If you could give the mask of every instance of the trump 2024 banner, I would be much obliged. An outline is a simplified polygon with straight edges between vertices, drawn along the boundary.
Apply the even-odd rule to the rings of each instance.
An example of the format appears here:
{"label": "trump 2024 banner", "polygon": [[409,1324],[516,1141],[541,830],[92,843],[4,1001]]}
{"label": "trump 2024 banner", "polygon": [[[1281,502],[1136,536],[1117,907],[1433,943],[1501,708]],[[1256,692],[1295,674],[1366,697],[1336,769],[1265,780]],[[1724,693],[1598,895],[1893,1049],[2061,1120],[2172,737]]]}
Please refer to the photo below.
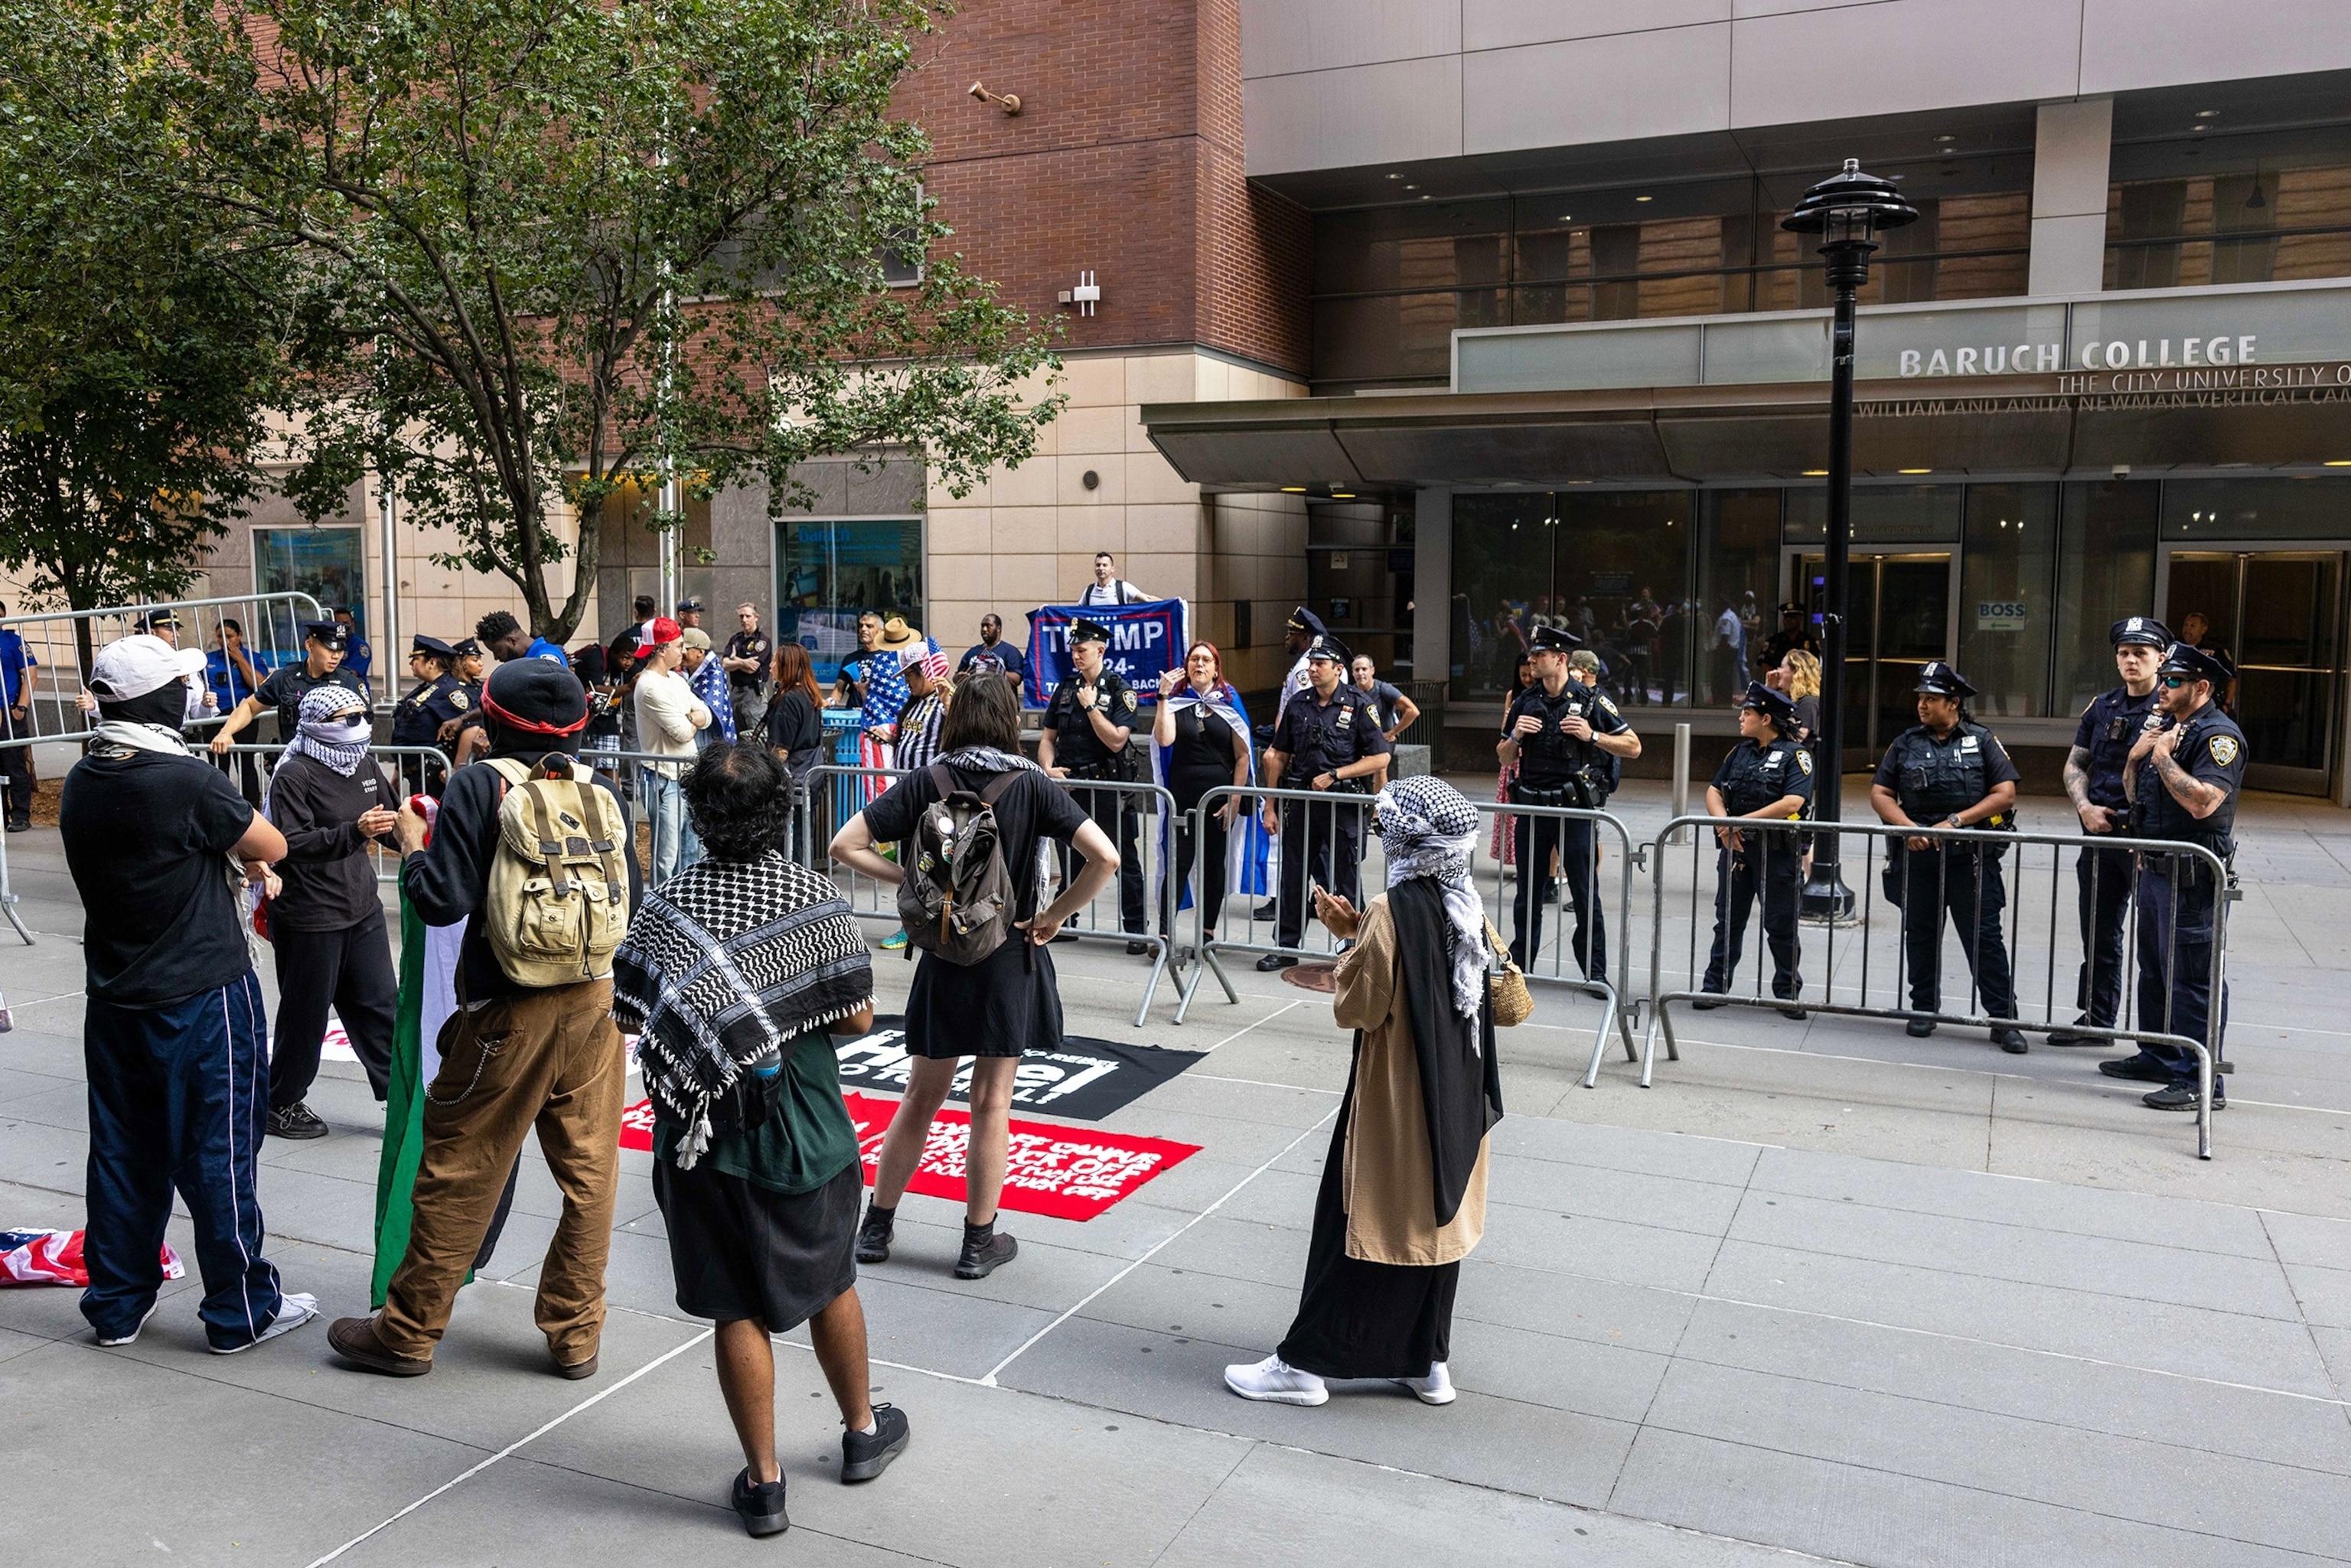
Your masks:
{"label": "trump 2024 banner", "polygon": [[1115,606],[1044,606],[1029,612],[1028,700],[1032,706],[1044,706],[1060,683],[1072,672],[1069,648],[1070,626],[1079,619],[1093,620],[1111,633],[1104,664],[1118,673],[1144,705],[1155,703],[1161,674],[1182,667],[1189,613],[1186,601],[1177,599]]}

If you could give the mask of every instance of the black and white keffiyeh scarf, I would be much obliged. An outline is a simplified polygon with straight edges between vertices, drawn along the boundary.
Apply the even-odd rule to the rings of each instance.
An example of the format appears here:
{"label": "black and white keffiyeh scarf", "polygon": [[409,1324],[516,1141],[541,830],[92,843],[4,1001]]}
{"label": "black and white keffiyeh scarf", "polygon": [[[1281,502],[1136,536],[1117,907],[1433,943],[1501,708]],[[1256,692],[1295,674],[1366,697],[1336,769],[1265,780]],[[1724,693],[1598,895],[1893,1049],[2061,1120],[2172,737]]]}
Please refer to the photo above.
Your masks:
{"label": "black and white keffiyeh scarf", "polygon": [[639,1055],[649,1094],[687,1128],[675,1154],[679,1168],[693,1168],[712,1137],[711,1106],[747,1071],[771,1071],[787,1043],[804,1031],[857,1012],[871,1002],[873,991],[870,950],[846,904],[831,883],[773,851],[752,862],[702,861],[646,894],[613,960],[614,1016],[640,1034]]}
{"label": "black and white keffiyeh scarf", "polygon": [[1040,773],[1044,770],[1033,760],[1017,753],[1008,753],[991,747],[972,744],[936,758],[934,761],[971,770],[998,773],[1023,769]]}
{"label": "black and white keffiyeh scarf", "polygon": [[1430,877],[1441,894],[1448,931],[1453,999],[1456,1010],[1465,1019],[1476,1020],[1486,987],[1486,949],[1483,912],[1468,875],[1468,862],[1478,827],[1478,812],[1457,789],[1425,774],[1396,780],[1380,792],[1373,807],[1385,857],[1387,888],[1414,877]]}
{"label": "black and white keffiyeh scarf", "polygon": [[371,736],[363,721],[355,722],[352,716],[364,716],[368,710],[367,699],[341,685],[319,685],[304,694],[298,709],[298,732],[287,749],[313,758],[342,777],[350,777],[368,752]]}

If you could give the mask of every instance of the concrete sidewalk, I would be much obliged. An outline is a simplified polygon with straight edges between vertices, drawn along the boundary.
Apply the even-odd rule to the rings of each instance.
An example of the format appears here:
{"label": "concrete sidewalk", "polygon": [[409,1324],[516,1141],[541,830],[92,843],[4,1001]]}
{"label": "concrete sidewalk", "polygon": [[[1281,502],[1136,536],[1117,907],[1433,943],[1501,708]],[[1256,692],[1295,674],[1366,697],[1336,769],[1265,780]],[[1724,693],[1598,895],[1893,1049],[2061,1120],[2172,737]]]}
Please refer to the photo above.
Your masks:
{"label": "concrete sidewalk", "polygon": [[[2235,948],[2237,1074],[2210,1165],[2195,1161],[2188,1120],[2147,1112],[2077,1051],[2006,1058],[1955,1030],[1922,1042],[1878,1022],[1712,1012],[1684,1029],[1685,1057],[1643,1092],[1614,1048],[1597,1091],[1579,1088],[1598,1004],[1545,989],[1534,1022],[1500,1039],[1508,1119],[1497,1129],[1489,1234],[1460,1281],[1451,1407],[1429,1410],[1388,1385],[1347,1386],[1319,1410],[1248,1405],[1222,1390],[1221,1366],[1264,1354],[1288,1324],[1348,1047],[1319,994],[1237,970],[1237,1006],[1208,985],[1182,1029],[1165,988],[1144,1029],[1130,1027],[1146,964],[1103,946],[1057,947],[1071,1032],[1210,1051],[1207,1060],[1101,1124],[1198,1145],[1201,1152],[1089,1224],[1008,1216],[1022,1257],[986,1282],[955,1282],[956,1207],[910,1197],[894,1260],[862,1279],[883,1397],[910,1412],[914,1445],[873,1486],[837,1486],[838,1427],[811,1356],[780,1355],[778,1417],[796,1529],[778,1542],[749,1542],[725,1504],[739,1459],[715,1386],[706,1325],[678,1314],[645,1155],[626,1152],[601,1374],[580,1385],[548,1376],[528,1291],[559,1206],[536,1150],[491,1275],[465,1291],[433,1377],[393,1383],[333,1366],[316,1326],[235,1358],[204,1355],[186,1280],[133,1348],[97,1350],[67,1290],[0,1291],[1,1455],[12,1484],[0,1554],[20,1563],[454,1563],[703,1562],[1041,1563],[2275,1563],[2351,1558],[2351,1079],[2340,1000],[2351,817],[2265,801],[2249,812],[2248,883]],[[0,1225],[79,1225],[84,1147],[78,911],[49,833],[9,841],[34,949],[0,932],[0,976],[18,1026],[0,1041]],[[313,1096],[332,1138],[269,1147],[261,1191],[280,1269],[333,1315],[364,1311],[381,1113],[347,1067]],[[880,960],[885,1003],[903,997],[912,966]]]}

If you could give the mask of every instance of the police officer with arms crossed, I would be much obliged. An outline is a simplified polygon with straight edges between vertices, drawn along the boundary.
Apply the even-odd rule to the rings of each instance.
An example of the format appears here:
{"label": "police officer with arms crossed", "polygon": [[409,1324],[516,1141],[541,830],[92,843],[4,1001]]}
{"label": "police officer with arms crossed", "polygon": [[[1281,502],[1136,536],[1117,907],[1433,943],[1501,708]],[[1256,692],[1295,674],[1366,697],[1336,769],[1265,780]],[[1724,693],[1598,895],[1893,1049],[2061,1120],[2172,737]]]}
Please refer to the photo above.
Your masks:
{"label": "police officer with arms crossed", "polygon": [[[2160,726],[2142,732],[2131,748],[2125,776],[2134,836],[2199,845],[2227,862],[2233,852],[2233,816],[2249,758],[2243,733],[2217,703],[2231,674],[2228,664],[2210,652],[2175,642],[2157,672]],[[2138,1016],[2142,1027],[2206,1040],[2216,1065],[2221,1061],[2228,1002],[2225,981],[2214,1018],[2210,985],[2220,888],[2200,858],[2142,855],[2137,878]],[[2161,1083],[2142,1103],[2159,1111],[2194,1111],[2199,1100],[2199,1061],[2192,1051],[2147,1043],[2134,1058],[2098,1063],[2107,1076]],[[2212,1109],[2225,1108],[2225,1086],[2214,1077]]]}
{"label": "police officer with arms crossed", "polygon": [[[1053,778],[1078,781],[1071,794],[1090,817],[1117,841],[1120,856],[1118,878],[1122,928],[1133,937],[1126,946],[1130,956],[1149,953],[1153,946],[1140,937],[1146,929],[1143,873],[1137,851],[1138,801],[1122,792],[1084,789],[1081,780],[1132,782],[1134,777],[1126,748],[1138,707],[1138,699],[1118,672],[1104,665],[1109,632],[1097,622],[1081,618],[1071,626],[1070,648],[1073,672],[1057,685],[1043,717],[1037,761]],[[1077,873],[1075,852],[1064,845],[1064,878],[1073,882]]]}
{"label": "police officer with arms crossed", "polygon": [[[2122,685],[2099,695],[2085,710],[2064,768],[2064,784],[2086,834],[2120,835],[2126,826],[2126,764],[2131,750],[2156,711],[2157,669],[2173,638],[2159,621],[2135,615],[2115,622],[2109,632]],[[2078,910],[2084,953],[2077,986],[2078,1027],[2113,1028],[2118,1017],[2124,974],[2123,937],[2133,886],[2133,855],[2127,851],[2085,847],[2077,858]],[[2108,1045],[2108,1040],[2067,1030],[2048,1036],[2051,1045]]]}
{"label": "police officer with arms crossed", "polygon": [[[1763,907],[1763,926],[1774,966],[1773,995],[1791,1004],[1802,996],[1797,920],[1803,851],[1795,834],[1715,829],[1719,844],[1717,919],[1711,953],[1700,989],[1728,995],[1741,953],[1749,914],[1760,892]],[[1741,741],[1728,754],[1707,790],[1708,813],[1714,817],[1777,821],[1798,819],[1812,800],[1813,758],[1797,737],[1794,701],[1759,681],[1750,684],[1739,711]],[[1809,1015],[1800,1005],[1781,1007],[1782,1016],[1802,1020]],[[1700,1010],[1721,1005],[1698,1001]]]}
{"label": "police officer with arms crossed", "polygon": [[[1638,758],[1643,746],[1610,698],[1571,675],[1568,656],[1579,640],[1558,627],[1541,626],[1532,634],[1531,652],[1534,679],[1506,712],[1497,754],[1504,767],[1519,763],[1519,777],[1511,788],[1511,804],[1594,808],[1605,799],[1612,776],[1612,760]],[[1524,969],[1541,950],[1542,909],[1552,894],[1549,861],[1556,847],[1576,913],[1572,946],[1586,979],[1600,983],[1608,977],[1604,915],[1595,895],[1596,838],[1591,821],[1520,816],[1512,824],[1514,858],[1520,871],[1513,907],[1512,958]]]}
{"label": "police officer with arms crossed", "polygon": [[[2012,827],[2018,771],[1992,733],[1968,719],[1962,704],[1977,693],[1947,662],[1928,662],[1916,689],[1920,723],[1894,740],[1876,771],[1869,800],[1882,821],[1890,825],[1939,828]],[[2010,964],[2001,924],[2006,892],[1997,850],[1987,854],[1976,844],[1910,836],[1889,873],[1887,894],[1901,904],[1912,1009],[1924,1015],[1939,1011],[1941,928],[1946,912],[1961,941],[1986,1015],[1998,1019],[2014,1018]],[[2020,1029],[1994,1026],[1992,1041],[2012,1055],[2025,1053],[2029,1043]],[[1936,1031],[1932,1018],[1914,1016],[1906,1026],[1908,1035],[1922,1038]]]}
{"label": "police officer with arms crossed", "polygon": [[[439,639],[417,633],[413,639],[408,670],[420,684],[395,706],[390,738],[394,747],[423,747],[439,746],[438,734],[445,722],[461,716],[473,706],[472,695],[450,671],[457,660],[454,647]],[[399,770],[402,795],[420,792],[438,797],[446,769],[427,758],[402,758]]]}
{"label": "police officer with arms crossed", "polygon": [[[1327,635],[1318,636],[1306,651],[1310,685],[1284,704],[1267,758],[1266,787],[1304,789],[1343,798],[1327,805],[1319,801],[1290,800],[1263,803],[1262,825],[1282,843],[1276,937],[1281,946],[1296,948],[1302,939],[1309,875],[1314,875],[1323,889],[1360,904],[1359,864],[1362,850],[1364,780],[1383,770],[1392,751],[1370,697],[1344,679],[1346,651]],[[1266,973],[1290,967],[1298,960],[1286,954],[1268,954],[1256,966]]]}

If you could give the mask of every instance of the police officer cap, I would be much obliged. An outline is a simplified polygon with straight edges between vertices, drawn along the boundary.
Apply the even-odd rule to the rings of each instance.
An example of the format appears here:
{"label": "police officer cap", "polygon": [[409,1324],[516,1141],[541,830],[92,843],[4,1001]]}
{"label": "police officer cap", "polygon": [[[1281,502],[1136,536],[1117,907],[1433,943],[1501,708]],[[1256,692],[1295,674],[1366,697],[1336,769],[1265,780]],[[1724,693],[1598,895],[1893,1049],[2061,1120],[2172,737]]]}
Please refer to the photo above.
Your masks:
{"label": "police officer cap", "polygon": [[1530,639],[1531,653],[1549,651],[1564,653],[1580,645],[1582,640],[1574,634],[1556,626],[1541,625],[1535,628]]}
{"label": "police officer cap", "polygon": [[1976,689],[1963,679],[1952,666],[1944,661],[1938,660],[1928,663],[1921,671],[1919,680],[1913,691],[1924,695],[1938,695],[1965,700],[1977,695]]}
{"label": "police officer cap", "polygon": [[1326,660],[1344,665],[1350,662],[1348,649],[1335,639],[1325,633],[1315,637],[1306,651],[1305,656],[1309,661]]}
{"label": "police officer cap", "polygon": [[1324,623],[1310,610],[1302,605],[1294,610],[1288,622],[1289,630],[1307,632],[1312,636],[1321,637],[1327,632]]}
{"label": "police officer cap", "polygon": [[452,651],[458,657],[476,657],[482,653],[477,639],[469,636],[452,645]]}
{"label": "police officer cap", "polygon": [[1750,685],[1740,706],[1758,711],[1783,735],[1796,725],[1796,709],[1793,699],[1760,681],[1752,681]]}
{"label": "police officer cap", "polygon": [[322,647],[334,652],[343,651],[347,645],[348,629],[335,622],[330,620],[307,622],[304,628],[306,640],[318,642]]}
{"label": "police officer cap", "polygon": [[1108,630],[1096,622],[1081,618],[1072,623],[1069,638],[1072,644],[1090,642],[1106,644],[1111,640]]}
{"label": "police officer cap", "polygon": [[2223,685],[2231,678],[2231,670],[2224,659],[2211,652],[2175,641],[2170,646],[2159,668],[2159,674],[2182,675],[2189,679],[2211,682],[2217,686]]}
{"label": "police officer cap", "polygon": [[141,631],[152,634],[160,628],[168,627],[177,630],[182,625],[175,613],[168,608],[151,612],[140,618],[138,624]]}
{"label": "police officer cap", "polygon": [[1806,607],[1802,601],[1791,601],[1781,603],[1778,610],[1782,615],[1792,614],[1801,616],[1804,614]]}
{"label": "police officer cap", "polygon": [[413,636],[412,642],[412,653],[448,660],[454,659],[456,655],[455,649],[444,641],[437,638],[419,633]]}
{"label": "police officer cap", "polygon": [[2133,616],[2115,622],[2110,630],[2110,642],[2115,646],[2141,646],[2162,650],[2168,649],[2174,640],[2172,632],[2160,622],[2151,617]]}

